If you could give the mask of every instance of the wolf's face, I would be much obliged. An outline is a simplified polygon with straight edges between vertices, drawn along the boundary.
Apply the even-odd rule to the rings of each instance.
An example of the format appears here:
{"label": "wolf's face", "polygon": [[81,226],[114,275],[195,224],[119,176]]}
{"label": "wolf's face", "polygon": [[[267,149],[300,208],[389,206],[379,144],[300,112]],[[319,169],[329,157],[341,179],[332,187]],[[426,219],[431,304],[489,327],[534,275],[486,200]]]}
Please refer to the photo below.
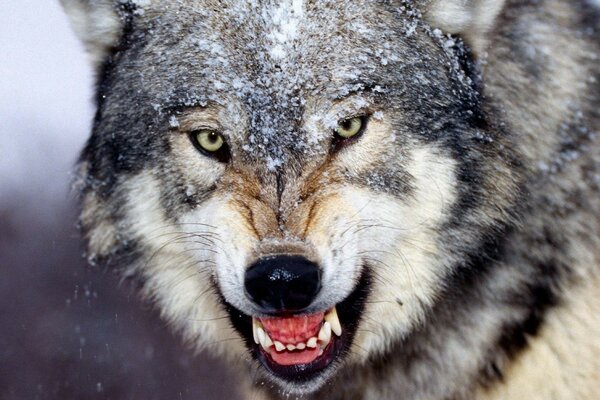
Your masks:
{"label": "wolf's face", "polygon": [[461,42],[425,25],[417,8],[410,2],[271,1],[204,1],[131,2],[118,7],[123,36],[101,72],[95,129],[82,158],[84,185],[82,224],[93,259],[110,259],[126,267],[125,275],[139,277],[143,293],[157,304],[162,314],[196,348],[208,347],[251,362],[263,376],[288,392],[305,393],[317,390],[344,365],[360,364],[387,351],[428,319],[448,286],[468,268],[481,246],[502,226],[517,195],[510,145],[498,128],[487,124],[468,55]]}

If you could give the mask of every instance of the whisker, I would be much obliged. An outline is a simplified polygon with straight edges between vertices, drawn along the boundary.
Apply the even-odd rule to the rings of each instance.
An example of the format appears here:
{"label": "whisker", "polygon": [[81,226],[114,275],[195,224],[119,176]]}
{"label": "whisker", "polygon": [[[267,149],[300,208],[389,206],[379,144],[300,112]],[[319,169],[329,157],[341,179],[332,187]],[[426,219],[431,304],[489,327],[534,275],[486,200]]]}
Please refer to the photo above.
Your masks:
{"label": "whisker", "polygon": [[217,229],[218,227],[211,225],[203,223],[184,223],[176,222],[174,223],[162,225],[156,228],[152,231],[150,233],[167,228],[173,227],[186,226],[190,225],[208,227],[208,228]]}
{"label": "whisker", "polygon": [[198,322],[212,322],[230,318],[227,316],[221,316],[223,317],[218,317],[207,319],[194,319],[190,318],[186,319],[189,321]]}

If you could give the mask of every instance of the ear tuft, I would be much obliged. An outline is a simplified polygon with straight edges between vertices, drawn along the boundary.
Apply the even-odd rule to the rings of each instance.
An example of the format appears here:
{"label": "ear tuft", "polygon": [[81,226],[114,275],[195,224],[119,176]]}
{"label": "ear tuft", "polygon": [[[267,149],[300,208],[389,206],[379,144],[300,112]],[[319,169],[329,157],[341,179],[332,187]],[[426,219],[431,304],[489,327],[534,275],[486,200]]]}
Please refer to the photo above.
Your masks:
{"label": "ear tuft", "polygon": [[425,18],[433,27],[440,28],[447,33],[460,34],[471,47],[475,54],[482,54],[485,50],[488,44],[489,34],[494,27],[497,19],[505,4],[505,0],[430,0],[425,7]]}
{"label": "ear tuft", "polygon": [[63,7],[70,18],[72,26],[76,33],[84,43],[89,54],[94,67],[99,67],[106,57],[111,49],[118,44],[122,30],[122,21],[118,14],[115,2],[112,0],[60,0]]}

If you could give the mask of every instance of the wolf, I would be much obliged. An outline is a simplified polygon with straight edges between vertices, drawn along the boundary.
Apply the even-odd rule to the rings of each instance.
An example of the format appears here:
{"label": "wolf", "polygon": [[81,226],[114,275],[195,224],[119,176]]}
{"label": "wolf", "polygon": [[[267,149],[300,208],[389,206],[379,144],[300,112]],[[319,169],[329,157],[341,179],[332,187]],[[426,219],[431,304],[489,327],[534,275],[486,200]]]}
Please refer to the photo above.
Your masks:
{"label": "wolf", "polygon": [[459,400],[535,399],[597,399],[600,386],[600,10],[589,0],[156,0],[61,0],[88,51],[97,75],[96,114],[91,135],[78,164],[81,205],[80,223],[90,262],[108,265],[133,282],[193,351],[207,348],[247,374],[239,387],[249,398]]}

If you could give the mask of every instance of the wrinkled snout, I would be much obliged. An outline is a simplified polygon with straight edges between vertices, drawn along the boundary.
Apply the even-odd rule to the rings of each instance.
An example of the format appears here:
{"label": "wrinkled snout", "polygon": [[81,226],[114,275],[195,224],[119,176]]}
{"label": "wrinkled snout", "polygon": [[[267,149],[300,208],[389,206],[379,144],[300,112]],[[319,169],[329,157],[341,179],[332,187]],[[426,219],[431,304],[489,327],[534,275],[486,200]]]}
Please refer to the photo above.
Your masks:
{"label": "wrinkled snout", "polygon": [[318,265],[304,257],[296,255],[275,255],[261,258],[247,269],[245,276],[245,290],[248,297],[266,314],[277,314],[302,311],[312,304],[321,288],[321,271]]}

